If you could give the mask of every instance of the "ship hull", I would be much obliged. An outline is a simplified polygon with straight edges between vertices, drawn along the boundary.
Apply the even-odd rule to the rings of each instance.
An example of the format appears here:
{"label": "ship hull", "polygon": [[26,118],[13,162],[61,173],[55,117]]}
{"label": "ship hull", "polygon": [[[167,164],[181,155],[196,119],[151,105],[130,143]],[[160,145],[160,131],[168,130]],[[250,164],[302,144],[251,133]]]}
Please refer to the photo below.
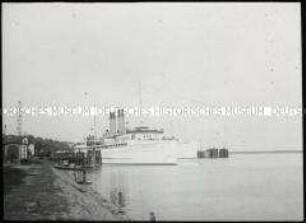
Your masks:
{"label": "ship hull", "polygon": [[101,148],[102,159],[102,164],[123,165],[177,165],[177,152],[176,154],[177,143],[174,141],[159,141],[157,142],[141,142],[131,143],[127,145],[115,147]]}
{"label": "ship hull", "polygon": [[190,142],[188,143],[182,143],[178,146],[177,155],[178,159],[193,159],[197,158],[198,143],[194,142]]}

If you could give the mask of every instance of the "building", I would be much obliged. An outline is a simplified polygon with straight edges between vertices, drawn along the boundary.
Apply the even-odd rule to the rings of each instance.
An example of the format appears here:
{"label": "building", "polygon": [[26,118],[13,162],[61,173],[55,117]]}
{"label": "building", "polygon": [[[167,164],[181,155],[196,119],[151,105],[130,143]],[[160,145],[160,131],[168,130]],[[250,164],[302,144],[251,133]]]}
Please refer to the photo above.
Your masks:
{"label": "building", "polygon": [[18,144],[9,144],[4,146],[4,162],[18,163],[22,161],[26,161],[32,158],[35,154],[35,148],[33,144],[28,145]]}

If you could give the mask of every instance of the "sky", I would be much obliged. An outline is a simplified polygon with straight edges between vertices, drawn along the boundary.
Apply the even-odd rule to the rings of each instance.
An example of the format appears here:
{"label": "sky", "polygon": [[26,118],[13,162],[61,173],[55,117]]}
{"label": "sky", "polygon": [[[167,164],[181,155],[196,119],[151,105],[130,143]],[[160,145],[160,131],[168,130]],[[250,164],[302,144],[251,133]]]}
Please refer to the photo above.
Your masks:
{"label": "sky", "polygon": [[[117,106],[138,107],[140,94],[143,107],[154,107],[162,105],[178,107],[245,105],[260,106],[301,107],[302,102],[301,45],[300,3],[197,3],[188,3],[6,3],[2,4],[3,50],[3,110],[16,106],[19,99],[25,107],[36,108],[40,106],[90,106],[95,105],[99,107]],[[151,116],[143,117],[144,124],[159,128],[164,128],[168,134],[174,135],[184,140],[201,140],[208,145],[222,144],[251,146],[258,148],[289,146],[302,148],[302,120],[300,116],[244,116],[228,117],[204,116],[198,117],[190,115],[186,117],[176,116]],[[94,117],[61,115],[55,116],[45,115],[25,115],[23,119],[23,130],[28,134],[70,141],[78,141],[88,134]],[[16,116],[9,116],[6,112],[2,122],[7,125],[7,132],[16,133]],[[96,116],[96,121],[99,131],[108,126],[108,116]],[[139,117],[127,117],[131,128],[138,124]]]}

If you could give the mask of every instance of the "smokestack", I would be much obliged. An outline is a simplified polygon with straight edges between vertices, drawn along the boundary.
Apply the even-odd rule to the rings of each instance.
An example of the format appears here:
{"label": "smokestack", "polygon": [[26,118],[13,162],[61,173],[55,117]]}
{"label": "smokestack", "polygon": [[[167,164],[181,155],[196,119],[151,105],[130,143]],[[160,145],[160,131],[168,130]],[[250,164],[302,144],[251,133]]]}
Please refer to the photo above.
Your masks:
{"label": "smokestack", "polygon": [[125,120],[124,113],[124,109],[119,109],[117,112],[117,118],[118,120],[117,125],[117,129],[119,134],[122,135],[126,134]]}
{"label": "smokestack", "polygon": [[115,135],[117,131],[116,124],[116,113],[114,112],[110,112],[110,133],[111,135]]}

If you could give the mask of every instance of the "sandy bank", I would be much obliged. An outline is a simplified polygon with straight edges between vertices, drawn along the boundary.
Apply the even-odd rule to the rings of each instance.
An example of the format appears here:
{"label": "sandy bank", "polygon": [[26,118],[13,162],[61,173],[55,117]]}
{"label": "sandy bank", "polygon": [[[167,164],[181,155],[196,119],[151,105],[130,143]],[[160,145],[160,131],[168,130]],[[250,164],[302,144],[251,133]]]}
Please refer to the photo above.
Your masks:
{"label": "sandy bank", "polygon": [[[41,161],[41,163],[24,166],[19,165],[5,166],[4,171],[4,219],[7,220],[101,220],[108,220],[117,221],[128,220],[127,216],[120,215],[116,207],[106,200],[90,186],[83,188],[79,185],[75,184],[72,176],[67,171],[54,169],[52,163],[48,161]],[[86,192],[82,192],[82,188],[86,190]]]}
{"label": "sandy bank", "polygon": [[69,171],[52,168],[52,170],[57,177],[55,182],[59,187],[63,188],[63,191],[69,199],[70,213],[70,219],[75,220],[83,219],[86,220],[129,220],[128,216],[120,214],[118,208],[109,202],[104,198],[95,190],[90,185],[85,186],[76,184],[73,178],[71,170]]}

